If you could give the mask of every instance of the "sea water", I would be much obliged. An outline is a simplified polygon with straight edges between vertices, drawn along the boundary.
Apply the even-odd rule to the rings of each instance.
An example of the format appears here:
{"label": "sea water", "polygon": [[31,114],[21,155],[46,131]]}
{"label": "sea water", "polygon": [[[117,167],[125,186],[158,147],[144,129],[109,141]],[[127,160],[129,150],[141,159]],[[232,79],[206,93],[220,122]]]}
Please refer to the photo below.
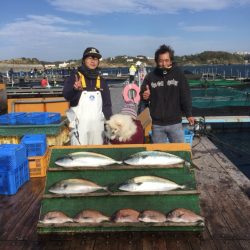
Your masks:
{"label": "sea water", "polygon": [[213,134],[213,137],[210,138],[213,142],[229,159],[230,160],[250,179],[250,126],[248,129],[236,131],[226,130],[216,133]]}

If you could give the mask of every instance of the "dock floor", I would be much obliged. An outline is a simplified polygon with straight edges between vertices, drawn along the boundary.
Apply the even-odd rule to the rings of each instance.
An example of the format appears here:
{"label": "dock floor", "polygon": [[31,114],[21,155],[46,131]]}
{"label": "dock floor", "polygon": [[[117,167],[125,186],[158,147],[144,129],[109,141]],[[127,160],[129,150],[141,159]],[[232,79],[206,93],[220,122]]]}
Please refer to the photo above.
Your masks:
{"label": "dock floor", "polygon": [[144,233],[137,232],[131,233],[117,233],[70,235],[52,235],[44,237],[38,236],[36,232],[36,225],[38,220],[40,205],[45,183],[45,178],[33,178],[20,189],[16,195],[10,196],[4,196],[0,195],[0,250],[10,250],[45,249],[86,249],[90,250],[100,249],[104,250],[109,249],[133,249],[138,250],[143,249],[148,250],[155,249],[205,249],[209,250],[218,249],[229,249],[233,250],[244,249],[250,249],[250,203],[249,199],[250,191],[250,180],[245,177],[205,136],[200,138],[195,138],[192,151],[193,155],[193,161],[197,167],[195,171],[197,181],[197,185],[200,195],[201,215],[205,217],[206,224],[204,232],[200,234],[186,233],[168,233],[164,232]]}

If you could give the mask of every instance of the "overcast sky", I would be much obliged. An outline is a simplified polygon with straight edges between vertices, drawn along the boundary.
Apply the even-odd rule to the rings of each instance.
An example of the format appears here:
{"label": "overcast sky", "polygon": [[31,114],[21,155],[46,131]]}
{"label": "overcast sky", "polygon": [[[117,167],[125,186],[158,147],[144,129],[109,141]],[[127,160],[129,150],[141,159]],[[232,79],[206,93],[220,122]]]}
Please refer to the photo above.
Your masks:
{"label": "overcast sky", "polygon": [[1,2],[0,37],[0,60],[22,57],[36,58],[50,61],[76,59],[81,58],[83,50],[89,46],[95,46],[100,50],[104,58],[111,56],[126,55],[134,56],[139,55],[153,56],[155,50],[163,43],[173,46],[176,55],[186,55],[199,53],[206,50],[235,52],[236,51],[250,51],[250,31],[249,26],[250,0],[164,0],[42,0],[10,0]]}

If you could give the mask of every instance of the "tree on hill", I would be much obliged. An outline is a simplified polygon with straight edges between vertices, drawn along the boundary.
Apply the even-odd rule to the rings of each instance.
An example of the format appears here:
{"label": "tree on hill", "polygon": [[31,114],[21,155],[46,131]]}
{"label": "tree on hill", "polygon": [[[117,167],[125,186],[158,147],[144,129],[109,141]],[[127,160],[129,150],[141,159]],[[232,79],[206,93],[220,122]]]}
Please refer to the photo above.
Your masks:
{"label": "tree on hill", "polygon": [[239,63],[239,64],[244,62],[244,58],[241,55],[229,53],[230,52],[216,51],[205,51],[203,52],[198,54],[192,55],[188,55],[180,57],[178,57],[178,62],[182,63],[183,64],[190,64],[188,63],[197,64],[235,64]]}

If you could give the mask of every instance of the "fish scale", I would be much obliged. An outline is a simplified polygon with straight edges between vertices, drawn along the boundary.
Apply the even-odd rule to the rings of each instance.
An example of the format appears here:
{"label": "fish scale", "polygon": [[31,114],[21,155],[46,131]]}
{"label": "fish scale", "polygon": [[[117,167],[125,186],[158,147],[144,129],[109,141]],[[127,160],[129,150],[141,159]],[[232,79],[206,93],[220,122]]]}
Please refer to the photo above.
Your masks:
{"label": "fish scale", "polygon": [[63,212],[59,211],[52,211],[50,212],[49,212],[43,216],[42,220],[38,221],[41,223],[48,224],[46,223],[61,224],[59,223],[73,222],[73,219],[64,214]]}
{"label": "fish scale", "polygon": [[83,210],[74,217],[74,221],[78,223],[99,223],[105,221],[109,221],[110,219],[110,218],[104,215],[100,212],[95,210]]}
{"label": "fish scale", "polygon": [[128,180],[124,183],[119,186],[119,189],[124,191],[133,192],[148,192],[153,191],[157,192],[162,191],[169,191],[174,190],[179,188],[184,190],[185,186],[179,185],[176,183],[167,179],[155,176],[139,176]]}
{"label": "fish scale", "polygon": [[100,186],[95,183],[88,180],[82,179],[65,179],[67,180],[62,180],[56,183],[51,187],[49,188],[49,192],[57,194],[75,194],[88,193],[103,189],[106,190],[108,189],[105,187]]}
{"label": "fish scale", "polygon": [[167,214],[167,221],[179,223],[189,223],[204,222],[204,218],[196,214],[190,210],[182,208],[178,208],[173,210]]}
{"label": "fish scale", "polygon": [[118,162],[111,158],[107,156],[100,154],[92,152],[74,152],[62,157],[58,158],[55,162],[56,165],[67,168],[76,167],[94,167],[111,165],[120,162]]}
{"label": "fish scale", "polygon": [[124,160],[125,163],[129,165],[137,165],[141,166],[142,165],[166,165],[179,164],[184,163],[184,160],[181,158],[175,155],[164,152],[156,151],[142,151],[128,157],[128,158]]}

